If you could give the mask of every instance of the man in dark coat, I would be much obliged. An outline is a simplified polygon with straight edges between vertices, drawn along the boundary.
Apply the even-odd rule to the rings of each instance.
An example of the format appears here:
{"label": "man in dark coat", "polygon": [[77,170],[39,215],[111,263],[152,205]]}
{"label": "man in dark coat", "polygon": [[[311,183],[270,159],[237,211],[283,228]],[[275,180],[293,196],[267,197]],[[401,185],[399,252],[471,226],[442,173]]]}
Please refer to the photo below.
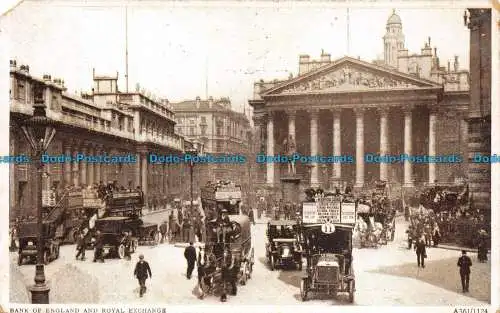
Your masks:
{"label": "man in dark coat", "polygon": [[124,231],[124,236],[122,239],[122,244],[123,244],[125,248],[124,255],[126,260],[131,260],[132,241],[131,233],[126,231],[125,233]]}
{"label": "man in dark coat", "polygon": [[98,259],[103,263],[104,263],[103,244],[103,240],[102,235],[100,231],[96,231],[95,243],[94,258],[93,262],[97,262],[97,258]]}
{"label": "man in dark coat", "polygon": [[457,265],[460,269],[459,271],[461,279],[462,287],[464,293],[469,291],[470,268],[472,266],[472,262],[470,258],[466,255],[466,251],[462,249],[462,255],[458,260]]}
{"label": "man in dark coat", "polygon": [[85,243],[85,237],[83,232],[81,231],[79,231],[77,237],[76,246],[77,252],[76,257],[77,261],[81,255],[80,261],[81,260],[85,260],[85,248],[86,250]]}
{"label": "man in dark coat", "polygon": [[425,267],[425,263],[424,261],[427,256],[426,253],[426,245],[425,240],[422,236],[417,242],[415,245],[415,250],[417,255],[417,259],[418,267],[426,268]]}
{"label": "man in dark coat", "polygon": [[193,245],[193,242],[190,242],[188,248],[187,246],[184,252],[184,257],[186,258],[187,262],[187,271],[186,275],[187,279],[191,279],[192,273],[193,272],[197,257],[196,252],[196,250]]}
{"label": "man in dark coat", "polygon": [[161,238],[160,243],[164,243],[164,240],[165,242],[168,226],[166,221],[164,221],[160,226],[160,230]]}
{"label": "man in dark coat", "polygon": [[141,298],[146,291],[146,289],[145,282],[148,277],[151,279],[152,275],[150,267],[148,263],[149,262],[144,261],[144,257],[142,254],[139,256],[139,260],[136,265],[134,272],[134,276],[138,279],[140,287],[140,296]]}

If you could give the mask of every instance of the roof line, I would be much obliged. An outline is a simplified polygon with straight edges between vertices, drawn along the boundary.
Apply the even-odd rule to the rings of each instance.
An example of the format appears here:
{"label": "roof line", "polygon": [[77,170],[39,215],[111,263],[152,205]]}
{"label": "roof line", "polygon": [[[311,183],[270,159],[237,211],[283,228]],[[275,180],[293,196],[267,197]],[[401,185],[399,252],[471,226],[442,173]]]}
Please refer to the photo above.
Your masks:
{"label": "roof line", "polygon": [[409,74],[404,73],[390,69],[385,68],[385,67],[362,60],[357,59],[348,56],[344,56],[330,63],[302,75],[297,76],[291,80],[288,80],[270,89],[265,91],[261,96],[266,96],[275,91],[279,90],[279,89],[305,79],[306,80],[311,77],[319,74],[328,69],[332,68],[341,63],[345,61],[349,61],[362,65],[369,66],[375,69],[391,74],[397,75],[407,79],[415,81],[419,81],[431,84],[436,88],[440,87],[438,83],[422,78],[416,78]]}

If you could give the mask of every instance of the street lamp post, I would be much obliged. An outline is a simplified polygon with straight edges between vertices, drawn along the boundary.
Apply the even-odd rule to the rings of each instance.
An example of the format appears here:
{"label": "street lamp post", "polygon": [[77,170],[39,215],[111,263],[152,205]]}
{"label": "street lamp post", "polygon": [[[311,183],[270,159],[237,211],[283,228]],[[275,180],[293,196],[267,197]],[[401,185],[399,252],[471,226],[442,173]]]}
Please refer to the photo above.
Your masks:
{"label": "street lamp post", "polygon": [[193,173],[194,163],[192,158],[196,155],[197,151],[195,149],[191,149],[187,151],[190,155],[191,156],[189,165],[190,169],[190,212],[191,216],[194,216],[193,199],[194,198],[193,193]]}
{"label": "street lamp post", "polygon": [[24,121],[21,127],[23,132],[33,151],[33,162],[37,173],[35,181],[37,217],[37,259],[36,270],[34,279],[35,285],[30,288],[33,304],[49,304],[49,293],[50,289],[46,283],[44,268],[44,230],[42,216],[42,189],[43,171],[44,165],[41,159],[42,154],[46,151],[56,132],[55,127],[55,123],[46,116],[45,106],[43,94],[44,90],[42,85],[34,85],[34,95],[33,116]]}

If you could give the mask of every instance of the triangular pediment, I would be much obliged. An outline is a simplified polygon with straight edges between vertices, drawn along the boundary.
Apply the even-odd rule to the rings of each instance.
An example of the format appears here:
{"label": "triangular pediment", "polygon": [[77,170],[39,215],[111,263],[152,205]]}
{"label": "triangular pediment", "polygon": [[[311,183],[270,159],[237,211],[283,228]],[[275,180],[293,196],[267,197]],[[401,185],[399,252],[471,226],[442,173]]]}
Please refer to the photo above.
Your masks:
{"label": "triangular pediment", "polygon": [[408,90],[435,88],[441,88],[442,86],[434,82],[423,79],[391,69],[349,57],[344,57],[327,65],[292,79],[286,81],[264,92],[262,96],[286,95],[301,94],[328,93],[336,93],[362,91],[391,90],[410,89]]}

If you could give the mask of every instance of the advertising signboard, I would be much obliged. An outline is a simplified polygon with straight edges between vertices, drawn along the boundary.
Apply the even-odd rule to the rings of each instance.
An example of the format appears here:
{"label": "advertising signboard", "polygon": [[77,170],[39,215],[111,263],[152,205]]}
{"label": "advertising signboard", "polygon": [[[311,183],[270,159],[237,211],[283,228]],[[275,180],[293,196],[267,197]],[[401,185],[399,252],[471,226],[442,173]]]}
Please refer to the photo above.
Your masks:
{"label": "advertising signboard", "polygon": [[356,207],[355,203],[343,203],[339,197],[326,197],[317,200],[316,202],[307,202],[303,203],[303,223],[322,224],[333,224],[337,223],[346,224],[355,224],[356,220]]}

